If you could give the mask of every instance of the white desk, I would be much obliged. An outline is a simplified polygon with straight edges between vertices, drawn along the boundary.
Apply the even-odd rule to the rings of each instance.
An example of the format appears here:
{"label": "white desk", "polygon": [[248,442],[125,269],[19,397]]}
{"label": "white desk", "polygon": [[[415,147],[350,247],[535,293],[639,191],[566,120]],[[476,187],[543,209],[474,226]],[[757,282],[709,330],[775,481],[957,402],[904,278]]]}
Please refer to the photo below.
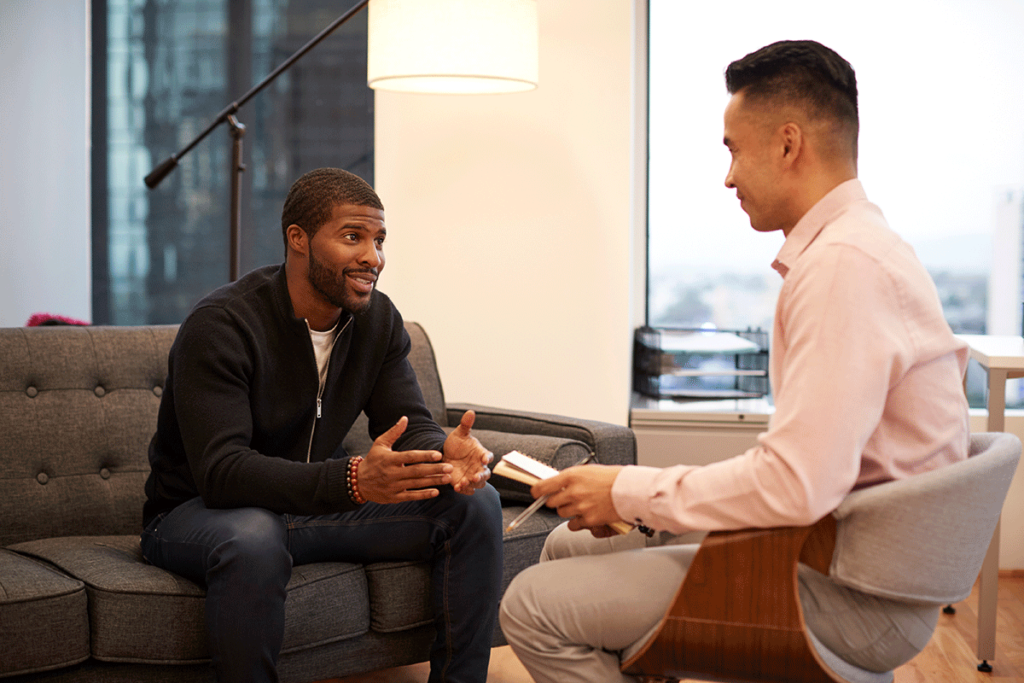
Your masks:
{"label": "white desk", "polygon": [[[970,355],[988,372],[988,414],[987,431],[996,432],[1004,431],[1005,421],[1005,387],[1007,379],[1024,377],[1024,338],[1016,336],[956,335],[970,346]],[[998,522],[981,570],[979,589],[978,628],[978,646],[977,655],[984,663],[994,659],[997,603],[1000,526]]]}

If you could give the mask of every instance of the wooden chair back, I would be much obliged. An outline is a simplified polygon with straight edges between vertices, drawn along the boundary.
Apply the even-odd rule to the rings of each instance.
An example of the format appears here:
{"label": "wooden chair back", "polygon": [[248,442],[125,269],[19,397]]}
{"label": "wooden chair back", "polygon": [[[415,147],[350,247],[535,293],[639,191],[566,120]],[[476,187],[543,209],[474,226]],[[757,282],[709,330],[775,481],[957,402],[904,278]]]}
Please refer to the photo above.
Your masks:
{"label": "wooden chair back", "polygon": [[798,561],[827,574],[835,543],[836,523],[830,514],[812,526],[715,532],[707,535],[657,633],[639,652],[622,664],[622,672],[655,680],[694,678],[730,681],[786,680],[795,683],[834,683],[841,680],[825,666],[807,637],[798,596],[797,569]]}

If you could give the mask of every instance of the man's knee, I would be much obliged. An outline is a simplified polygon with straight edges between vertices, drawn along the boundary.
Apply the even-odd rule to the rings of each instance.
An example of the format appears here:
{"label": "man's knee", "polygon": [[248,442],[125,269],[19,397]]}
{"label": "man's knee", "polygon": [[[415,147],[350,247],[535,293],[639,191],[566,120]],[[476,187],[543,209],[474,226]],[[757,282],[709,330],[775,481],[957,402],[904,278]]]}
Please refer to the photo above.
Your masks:
{"label": "man's knee", "polygon": [[249,581],[260,583],[277,583],[290,577],[292,561],[287,545],[287,528],[282,516],[260,508],[235,509],[226,525],[221,540],[211,553],[208,572],[228,570],[235,575],[245,575]]}
{"label": "man's knee", "polygon": [[501,525],[502,519],[500,496],[496,489],[491,484],[486,484],[483,488],[479,489],[470,496],[463,496],[475,509],[475,514],[479,515],[492,524]]}
{"label": "man's knee", "polygon": [[502,513],[499,493],[492,485],[488,484],[471,495],[466,495],[449,490],[442,494],[446,499],[448,504],[446,510],[443,514],[454,522],[459,528],[463,526],[482,531],[491,535],[497,532],[500,539],[502,524]]}

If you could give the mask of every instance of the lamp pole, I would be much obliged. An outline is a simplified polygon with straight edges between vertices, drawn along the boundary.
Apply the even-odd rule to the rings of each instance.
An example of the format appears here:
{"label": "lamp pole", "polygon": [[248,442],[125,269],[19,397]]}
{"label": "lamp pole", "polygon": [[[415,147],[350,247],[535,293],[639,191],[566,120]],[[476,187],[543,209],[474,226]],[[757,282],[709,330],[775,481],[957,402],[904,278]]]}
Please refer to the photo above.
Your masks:
{"label": "lamp pole", "polygon": [[229,274],[231,282],[239,277],[241,230],[241,174],[244,170],[242,159],[242,140],[246,127],[238,121],[235,115],[241,107],[329,35],[369,4],[369,0],[360,0],[352,8],[338,18],[277,67],[266,77],[237,100],[233,102],[220,112],[211,124],[177,153],[173,154],[155,167],[144,179],[146,186],[152,190],[177,167],[178,161],[207,136],[210,132],[223,123],[228,123],[233,141],[231,195],[231,208],[229,224]]}

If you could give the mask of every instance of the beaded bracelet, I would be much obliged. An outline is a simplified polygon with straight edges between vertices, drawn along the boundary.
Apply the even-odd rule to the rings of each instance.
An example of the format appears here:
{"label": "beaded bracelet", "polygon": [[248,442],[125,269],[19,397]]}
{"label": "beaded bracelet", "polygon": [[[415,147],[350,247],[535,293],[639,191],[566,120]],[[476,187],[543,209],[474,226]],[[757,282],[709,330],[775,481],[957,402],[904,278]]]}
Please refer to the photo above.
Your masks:
{"label": "beaded bracelet", "polygon": [[358,487],[358,467],[364,458],[360,455],[349,459],[347,467],[347,493],[352,502],[358,505],[366,503],[366,499],[361,494]]}

